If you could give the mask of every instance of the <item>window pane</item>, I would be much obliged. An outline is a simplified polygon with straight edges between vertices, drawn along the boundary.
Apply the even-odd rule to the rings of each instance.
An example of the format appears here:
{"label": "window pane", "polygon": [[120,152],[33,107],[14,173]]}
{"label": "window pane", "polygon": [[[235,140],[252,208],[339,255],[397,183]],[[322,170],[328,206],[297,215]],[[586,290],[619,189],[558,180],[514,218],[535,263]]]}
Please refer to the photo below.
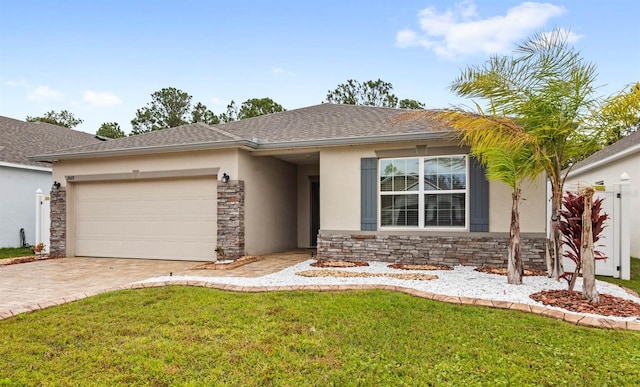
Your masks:
{"label": "window pane", "polygon": [[381,226],[418,226],[418,195],[385,195],[381,197]]}
{"label": "window pane", "polygon": [[380,164],[380,188],[381,192],[386,192],[395,191],[399,192],[408,191],[417,191],[419,188],[418,180],[419,170],[419,159],[415,158],[411,158],[409,159],[383,160]]}
{"label": "window pane", "polygon": [[437,157],[425,158],[424,163],[424,187],[425,191],[466,189],[466,156],[442,156]]}
{"label": "window pane", "polygon": [[425,158],[424,163],[424,189],[428,191],[433,190],[438,190],[437,175],[438,171],[437,160],[436,158]]}
{"label": "window pane", "polygon": [[390,160],[381,160],[380,163],[380,175],[383,176],[392,176],[393,174],[393,170],[392,161]]}
{"label": "window pane", "polygon": [[380,176],[380,191],[384,192],[393,191],[393,168],[392,164],[390,160],[380,160],[380,168],[379,172]]}
{"label": "window pane", "polygon": [[461,193],[453,194],[425,194],[425,226],[465,226],[465,194]]}
{"label": "window pane", "polygon": [[436,160],[438,160],[438,190],[451,190],[452,185],[451,178],[451,157],[440,157]]}
{"label": "window pane", "polygon": [[465,156],[455,156],[451,158],[452,187],[452,189],[466,189],[466,160]]}

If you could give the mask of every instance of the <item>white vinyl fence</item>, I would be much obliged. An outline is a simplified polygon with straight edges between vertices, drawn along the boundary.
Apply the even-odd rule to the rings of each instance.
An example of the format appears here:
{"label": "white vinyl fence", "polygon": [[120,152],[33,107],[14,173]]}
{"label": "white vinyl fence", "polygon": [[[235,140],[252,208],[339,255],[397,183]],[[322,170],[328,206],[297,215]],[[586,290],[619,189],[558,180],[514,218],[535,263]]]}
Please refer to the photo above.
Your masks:
{"label": "white vinyl fence", "polygon": [[[603,211],[610,216],[606,223],[600,239],[596,244],[595,248],[606,254],[607,260],[596,260],[596,274],[629,280],[630,276],[630,215],[630,196],[629,192],[630,182],[627,174],[623,172],[620,182],[603,188],[598,187],[593,199],[603,198],[602,207]],[[569,258],[564,258],[563,264],[566,272],[575,270],[575,264]],[[575,188],[570,184],[565,189],[571,190]]]}
{"label": "white vinyl fence", "polygon": [[35,197],[35,218],[36,222],[35,233],[35,241],[34,246],[44,242],[45,247],[42,253],[49,254],[50,236],[50,195],[44,195],[42,189],[37,189]]}

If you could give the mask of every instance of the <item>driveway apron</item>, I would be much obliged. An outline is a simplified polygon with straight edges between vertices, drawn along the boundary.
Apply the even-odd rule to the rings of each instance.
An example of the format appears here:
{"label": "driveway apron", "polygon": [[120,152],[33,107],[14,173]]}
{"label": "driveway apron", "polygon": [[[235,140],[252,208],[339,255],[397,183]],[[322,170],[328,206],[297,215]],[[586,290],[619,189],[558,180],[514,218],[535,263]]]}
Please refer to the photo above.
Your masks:
{"label": "driveway apron", "polygon": [[151,277],[187,270],[194,265],[194,262],[171,261],[158,261],[134,259],[90,258],[62,258],[0,267],[0,315],[12,310],[15,314],[25,310],[33,310],[36,305],[42,306],[53,301],[60,303],[61,299],[70,300],[81,298]]}
{"label": "driveway apron", "polygon": [[104,258],[62,258],[4,266],[0,266],[0,319],[13,315],[83,298],[126,286],[134,282],[154,277],[171,275],[178,276],[183,275],[209,277],[225,277],[229,276],[246,277],[257,277],[278,271],[309,258],[309,254],[272,254],[258,261],[230,270],[195,270],[202,262]]}

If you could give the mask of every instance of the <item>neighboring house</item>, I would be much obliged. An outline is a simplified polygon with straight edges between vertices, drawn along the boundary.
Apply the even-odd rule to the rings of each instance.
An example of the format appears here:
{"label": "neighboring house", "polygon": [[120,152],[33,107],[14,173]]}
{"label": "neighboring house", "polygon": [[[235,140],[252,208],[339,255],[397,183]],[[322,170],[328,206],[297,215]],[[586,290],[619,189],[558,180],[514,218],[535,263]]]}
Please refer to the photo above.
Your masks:
{"label": "neighboring house", "polygon": [[[245,254],[260,254],[296,248],[317,247],[318,258],[490,265],[504,265],[506,261],[511,202],[511,190],[502,183],[487,182],[482,169],[446,130],[438,130],[432,121],[398,120],[408,110],[348,105],[324,104],[217,125],[193,124],[53,153],[44,154],[34,159],[53,162],[53,177],[63,185],[52,193],[52,254],[74,256],[211,260],[217,244],[225,250],[226,258],[235,259]],[[544,268],[545,214],[545,184],[542,176],[539,184],[526,187],[521,208],[522,249],[527,266]]]}
{"label": "neighboring house", "polygon": [[98,142],[94,135],[69,129],[65,127],[39,122],[26,122],[0,116],[0,247],[21,247],[20,229],[25,229],[25,243],[32,245],[35,240],[35,198],[36,190],[41,189],[47,196],[52,184],[52,174],[51,163],[29,160],[28,156],[40,153],[53,151]]}
{"label": "neighboring house", "polygon": [[614,184],[620,183],[622,174],[626,174],[629,178],[630,210],[630,228],[631,232],[630,245],[630,252],[632,257],[640,257],[640,239],[636,230],[640,230],[640,217],[634,215],[640,213],[640,132],[634,132],[576,164],[569,173],[565,186],[569,187],[573,184],[583,182],[591,184],[604,185],[610,187]]}

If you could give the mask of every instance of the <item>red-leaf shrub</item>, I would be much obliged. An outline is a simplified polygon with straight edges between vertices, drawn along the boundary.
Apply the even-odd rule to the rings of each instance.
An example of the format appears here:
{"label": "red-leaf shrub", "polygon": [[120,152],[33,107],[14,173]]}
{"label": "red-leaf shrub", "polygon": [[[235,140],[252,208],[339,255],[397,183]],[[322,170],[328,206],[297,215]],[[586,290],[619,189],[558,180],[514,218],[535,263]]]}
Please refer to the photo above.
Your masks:
{"label": "red-leaf shrub", "polygon": [[[584,195],[574,193],[567,191],[563,198],[563,207],[561,211],[561,218],[558,227],[563,236],[563,245],[568,246],[563,255],[571,260],[576,264],[576,268],[574,272],[565,272],[561,277],[568,281],[571,291],[582,266],[581,255],[582,215],[584,211]],[[595,243],[601,238],[601,233],[606,226],[604,223],[610,217],[602,211],[602,204],[603,198],[594,200],[592,210],[592,232],[594,247],[601,247]],[[607,259],[606,255],[600,250],[594,250],[594,258],[597,260],[603,260]]]}

